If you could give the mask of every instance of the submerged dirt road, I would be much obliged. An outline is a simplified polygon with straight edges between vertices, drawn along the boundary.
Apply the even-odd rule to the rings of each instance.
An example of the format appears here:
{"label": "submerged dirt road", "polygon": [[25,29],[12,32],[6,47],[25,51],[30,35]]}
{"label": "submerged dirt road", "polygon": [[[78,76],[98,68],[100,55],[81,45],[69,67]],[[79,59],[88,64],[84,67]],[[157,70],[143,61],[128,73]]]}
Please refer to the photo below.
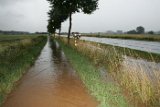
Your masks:
{"label": "submerged dirt road", "polygon": [[42,51],[38,59],[35,63],[34,65],[25,76],[21,80],[18,86],[8,97],[6,101],[3,105],[3,107],[94,107],[98,106],[96,100],[89,95],[81,80],[79,78],[69,64],[63,52],[60,48],[58,44],[59,43],[52,43],[48,40],[47,44],[46,45]]}

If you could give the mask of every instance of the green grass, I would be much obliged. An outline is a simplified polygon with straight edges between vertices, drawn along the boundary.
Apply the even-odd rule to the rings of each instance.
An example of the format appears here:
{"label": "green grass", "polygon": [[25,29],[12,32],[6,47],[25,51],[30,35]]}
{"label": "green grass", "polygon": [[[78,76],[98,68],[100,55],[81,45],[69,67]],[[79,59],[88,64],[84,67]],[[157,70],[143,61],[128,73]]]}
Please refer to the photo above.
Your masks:
{"label": "green grass", "polygon": [[[136,107],[142,106],[147,107],[156,107],[160,105],[160,77],[159,79],[160,73],[159,71],[154,63],[159,63],[160,61],[160,55],[158,54],[152,54],[136,50],[109,45],[101,44],[93,42],[82,41],[78,41],[78,42],[77,46],[74,45],[74,41],[72,38],[70,41],[70,47],[72,47],[76,52],[81,54],[87,58],[90,62],[91,65],[92,64],[97,67],[104,67],[108,73],[107,75],[110,75],[119,85],[123,91],[124,96],[126,97],[128,101]],[[134,63],[135,66],[130,66],[125,63],[124,57],[127,56],[135,60],[139,60],[152,63],[153,64],[149,66],[152,68],[157,68],[155,69],[151,69],[150,71],[154,77],[154,84],[153,82],[153,78],[151,79],[147,74],[144,64],[138,63]],[[67,39],[65,38],[60,38],[63,42],[67,43]],[[83,67],[89,65],[88,63],[81,67]],[[70,53],[71,57],[74,54]],[[77,59],[80,60],[82,59]]]}
{"label": "green grass", "polygon": [[34,38],[38,36],[41,36],[39,35],[34,34],[28,35],[14,35],[4,34],[0,34],[0,42],[4,42],[7,41],[5,42],[10,41],[8,42],[13,41],[17,41],[23,39],[27,39]]}
{"label": "green grass", "polygon": [[136,59],[144,59],[148,61],[160,62],[160,54],[146,52],[139,50],[127,48],[116,46],[105,44],[100,43],[98,44],[93,42],[90,43],[93,44],[94,44],[98,46],[99,44],[100,47],[100,48],[108,50],[113,50],[111,51],[116,50],[117,53],[122,56],[128,56],[132,57]]}
{"label": "green grass", "polygon": [[59,41],[63,50],[65,53],[65,54],[70,61],[74,68],[77,72],[85,85],[89,90],[93,96],[95,96],[100,103],[99,107],[129,107],[129,106],[127,102],[123,96],[120,88],[116,85],[111,82],[108,81],[107,83],[103,81],[100,75],[99,69],[95,67],[87,57],[83,55],[78,52],[73,48],[70,46],[65,44],[61,41]]}
{"label": "green grass", "polygon": [[[127,69],[123,69],[125,65],[126,67],[128,66],[123,63],[124,56],[128,56],[135,59],[140,60],[138,59],[142,60],[157,63],[155,62],[159,63],[160,61],[160,55],[158,54],[153,54],[141,51],[129,49],[130,48],[123,48],[115,46],[108,45],[95,43],[91,42],[87,42],[83,41],[83,44],[88,44],[94,46],[95,50],[92,50],[88,48],[83,49],[79,50],[84,46],[80,45],[82,47],[77,47],[80,52],[85,53],[83,54],[89,57],[89,58],[95,62],[95,64],[105,66],[105,68],[109,71],[112,76],[121,86],[124,90],[126,94],[127,92],[130,100],[130,101],[136,105],[138,105],[136,103],[144,105],[148,107],[148,106],[152,106],[155,107],[156,105],[160,105],[159,101],[160,93],[160,81],[159,77],[160,75],[159,70],[153,69],[149,71],[154,75],[154,79],[155,83],[153,83],[151,78],[147,75],[147,71],[145,71],[145,66],[138,63],[134,63],[140,68],[135,68],[131,66],[130,67],[132,68]],[[153,64],[149,66],[153,67],[151,68],[156,68],[156,65]],[[136,106],[138,107],[140,105]],[[154,85],[156,84],[157,86]]]}
{"label": "green grass", "polygon": [[160,42],[160,35],[156,35],[142,34],[104,34],[100,35],[92,34],[94,35],[87,34],[89,35],[85,35],[83,36],[96,37],[109,38],[124,39],[130,39],[137,40],[152,41],[156,41]]}
{"label": "green grass", "polygon": [[18,44],[23,41],[23,40],[36,38],[38,35],[12,35],[0,34],[0,52],[1,52],[7,48],[14,45]]}
{"label": "green grass", "polygon": [[[152,53],[146,52],[140,50],[132,49],[124,47],[115,46],[107,44],[93,42],[89,41],[81,40],[81,43],[93,45],[94,46],[100,48],[104,50],[106,50],[106,52],[110,52],[114,53],[116,52],[118,56],[128,56],[132,57],[136,59],[142,59],[153,62],[160,62],[160,54],[156,53]],[[105,56],[108,57],[111,55],[107,53],[109,55]]]}
{"label": "green grass", "polygon": [[40,54],[40,52],[46,42],[46,37],[42,36],[32,37],[31,38],[26,36],[26,39],[24,36],[25,39],[16,43],[11,44],[2,51],[0,53],[0,105],[2,104],[9,93],[13,90],[15,86],[17,81],[18,81],[34,62],[39,54]]}

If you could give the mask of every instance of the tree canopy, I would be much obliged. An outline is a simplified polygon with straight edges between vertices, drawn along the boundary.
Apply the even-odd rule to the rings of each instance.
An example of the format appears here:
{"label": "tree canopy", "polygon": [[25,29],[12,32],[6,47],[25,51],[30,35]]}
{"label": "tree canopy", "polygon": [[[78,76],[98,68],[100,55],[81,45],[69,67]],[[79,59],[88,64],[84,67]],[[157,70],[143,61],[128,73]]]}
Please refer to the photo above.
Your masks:
{"label": "tree canopy", "polygon": [[61,27],[61,23],[65,21],[65,20],[69,18],[69,27],[68,34],[68,38],[69,40],[72,26],[72,14],[76,13],[77,12],[83,12],[85,14],[90,14],[96,10],[98,6],[98,0],[46,0],[49,1],[50,5],[51,5],[51,9],[49,13],[49,17],[51,21],[49,21],[49,22],[54,25],[52,26],[56,29],[59,29]]}
{"label": "tree canopy", "polygon": [[[47,0],[50,2],[51,6],[50,5],[51,8],[49,12],[48,11],[49,18],[48,22],[48,26],[47,29],[48,27],[48,32],[51,33],[55,33],[56,29],[61,29],[61,23],[65,21],[68,17],[68,14],[65,14],[63,9],[61,7],[61,10],[59,6],[60,4],[59,5],[55,5],[52,0]],[[58,1],[57,3],[59,3]]]}
{"label": "tree canopy", "polygon": [[137,30],[131,30],[126,33],[128,34],[144,34],[145,32],[145,28],[141,26],[139,26],[135,29]]}
{"label": "tree canopy", "polygon": [[137,33],[140,34],[144,34],[145,32],[145,31],[144,27],[140,26],[136,28]]}
{"label": "tree canopy", "polygon": [[136,30],[131,30],[126,33],[128,34],[137,34]]}

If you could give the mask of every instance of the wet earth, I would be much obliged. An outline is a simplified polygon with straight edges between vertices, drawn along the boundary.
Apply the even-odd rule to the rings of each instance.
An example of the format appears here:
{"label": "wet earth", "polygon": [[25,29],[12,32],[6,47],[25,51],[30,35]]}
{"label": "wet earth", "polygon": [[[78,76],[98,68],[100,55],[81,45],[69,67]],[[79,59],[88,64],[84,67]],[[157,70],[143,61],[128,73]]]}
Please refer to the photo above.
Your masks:
{"label": "wet earth", "polygon": [[95,107],[99,104],[98,103],[93,97],[89,95],[89,93],[82,82],[76,74],[75,72],[69,63],[59,45],[57,42],[53,42],[53,43],[48,39],[47,43],[41,53],[34,65],[29,70],[19,82],[17,87],[8,97],[2,107]]}

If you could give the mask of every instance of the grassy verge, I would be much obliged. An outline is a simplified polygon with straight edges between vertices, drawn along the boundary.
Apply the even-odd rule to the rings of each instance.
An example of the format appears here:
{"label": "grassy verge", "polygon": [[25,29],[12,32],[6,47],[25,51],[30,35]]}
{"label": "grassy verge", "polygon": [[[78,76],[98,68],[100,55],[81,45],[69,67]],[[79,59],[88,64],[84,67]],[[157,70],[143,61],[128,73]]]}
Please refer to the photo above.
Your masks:
{"label": "grassy verge", "polygon": [[[72,38],[70,42],[70,47],[71,47],[77,52],[78,52],[87,58],[97,67],[104,66],[105,68],[109,73],[108,75],[111,75],[114,80],[120,85],[123,90],[123,92],[126,97],[130,103],[137,107],[143,106],[144,107],[149,107],[153,106],[154,107],[158,107],[160,104],[160,77],[159,79],[160,74],[159,70],[157,66],[156,62],[159,63],[160,61],[160,55],[156,54],[152,54],[140,51],[133,50],[126,48],[117,47],[109,45],[107,45],[91,42],[82,41],[78,41],[77,46],[74,45],[74,41]],[[148,70],[150,71],[146,71],[146,66],[149,66],[145,63],[150,63],[149,68],[153,68]],[[68,41],[64,38],[60,39],[66,43]],[[72,56],[72,53],[69,54]]]}
{"label": "grassy verge", "polygon": [[0,105],[2,104],[6,97],[11,91],[14,87],[15,86],[15,82],[19,80],[25,72],[34,62],[37,57],[40,53],[41,50],[46,42],[46,37],[42,36],[32,38],[28,38],[13,44],[11,43],[13,45],[10,45],[2,51],[0,53]]}
{"label": "grassy verge", "polygon": [[77,72],[85,85],[90,91],[93,96],[95,96],[100,103],[99,107],[128,107],[128,104],[123,96],[120,88],[116,85],[111,82],[108,81],[108,82],[103,81],[102,79],[99,71],[87,57],[80,53],[74,48],[71,48],[73,47],[68,45],[63,41],[59,41],[65,53],[65,54],[70,61],[74,68]]}
{"label": "grassy verge", "polygon": [[127,48],[116,46],[111,45],[107,44],[92,42],[87,41],[83,41],[83,43],[89,43],[89,44],[102,49],[105,50],[107,50],[115,53],[116,55],[121,56],[128,56],[132,57],[136,59],[142,59],[153,62],[160,62],[160,54],[146,52],[139,50]]}
{"label": "grassy verge", "polygon": [[156,41],[160,42],[160,35],[153,35],[145,34],[147,35],[143,34],[114,34],[108,35],[110,34],[106,35],[98,35],[94,34],[96,35],[85,35],[83,36],[93,37],[108,38],[123,39],[128,39],[137,40],[152,41]]}
{"label": "grassy verge", "polygon": [[[82,42],[82,41],[80,42],[81,45],[80,46],[78,46],[78,49],[79,51],[84,53],[84,54],[94,61],[96,65],[106,66],[105,67],[110,73],[114,79],[115,79],[120,85],[124,89],[125,94],[129,100],[135,105],[135,107],[143,106],[142,105],[146,107],[157,107],[160,106],[160,70],[159,67],[157,67],[160,62],[160,54],[147,53],[148,52],[138,51],[138,50],[133,50],[128,48],[122,48],[123,47],[111,46],[112,45],[99,44],[94,42],[86,42],[84,41]],[[93,50],[85,47],[86,45],[94,46],[94,49]],[[126,61],[125,57],[128,57],[135,60]],[[150,69],[147,68],[146,66],[149,66],[150,67]],[[82,49],[82,47],[84,46],[85,48]],[[81,44],[85,44],[85,46]],[[132,61],[135,61],[135,62],[132,62]],[[149,63],[149,65],[147,63]]]}

